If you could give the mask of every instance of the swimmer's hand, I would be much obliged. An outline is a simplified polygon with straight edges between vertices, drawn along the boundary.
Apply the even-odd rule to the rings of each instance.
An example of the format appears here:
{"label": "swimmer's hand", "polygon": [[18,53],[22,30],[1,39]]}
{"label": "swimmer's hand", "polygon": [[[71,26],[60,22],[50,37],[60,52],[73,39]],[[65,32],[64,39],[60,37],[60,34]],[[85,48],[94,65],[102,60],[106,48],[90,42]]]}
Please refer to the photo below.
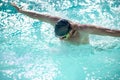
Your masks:
{"label": "swimmer's hand", "polygon": [[21,12],[23,7],[18,7],[15,3],[11,2],[11,5],[15,8],[17,8],[15,9],[19,12]]}

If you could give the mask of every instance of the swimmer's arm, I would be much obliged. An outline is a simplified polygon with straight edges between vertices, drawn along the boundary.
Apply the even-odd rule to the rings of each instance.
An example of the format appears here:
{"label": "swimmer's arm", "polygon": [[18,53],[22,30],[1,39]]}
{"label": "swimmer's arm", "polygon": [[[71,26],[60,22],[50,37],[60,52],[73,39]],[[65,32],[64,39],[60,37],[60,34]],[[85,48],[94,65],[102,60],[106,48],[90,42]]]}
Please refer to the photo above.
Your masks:
{"label": "swimmer's arm", "polygon": [[55,25],[56,22],[60,19],[62,19],[60,17],[52,16],[47,14],[43,14],[32,11],[23,10],[16,5],[15,3],[11,3],[11,5],[17,9],[18,11],[19,12],[30,17],[34,19],[39,19],[37,20],[43,21],[49,23],[53,25]]}
{"label": "swimmer's arm", "polygon": [[22,10],[19,12],[30,17],[34,19],[37,19],[41,21],[49,23],[53,25],[55,25],[55,23],[61,18],[53,16],[46,14],[42,14],[35,12],[23,10]]}
{"label": "swimmer's arm", "polygon": [[79,28],[89,34],[93,34],[98,35],[107,36],[120,37],[120,30],[114,30],[110,29],[97,26],[91,25],[81,25],[81,28]]}

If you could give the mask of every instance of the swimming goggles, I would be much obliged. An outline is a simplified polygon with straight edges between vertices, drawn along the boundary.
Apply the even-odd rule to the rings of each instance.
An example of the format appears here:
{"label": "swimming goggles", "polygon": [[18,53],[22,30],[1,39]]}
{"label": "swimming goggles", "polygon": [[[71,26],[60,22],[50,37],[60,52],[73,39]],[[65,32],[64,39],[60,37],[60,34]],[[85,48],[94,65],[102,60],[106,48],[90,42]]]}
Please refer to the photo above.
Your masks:
{"label": "swimming goggles", "polygon": [[61,39],[68,39],[70,36],[69,32],[68,34],[67,34],[63,36],[57,36]]}

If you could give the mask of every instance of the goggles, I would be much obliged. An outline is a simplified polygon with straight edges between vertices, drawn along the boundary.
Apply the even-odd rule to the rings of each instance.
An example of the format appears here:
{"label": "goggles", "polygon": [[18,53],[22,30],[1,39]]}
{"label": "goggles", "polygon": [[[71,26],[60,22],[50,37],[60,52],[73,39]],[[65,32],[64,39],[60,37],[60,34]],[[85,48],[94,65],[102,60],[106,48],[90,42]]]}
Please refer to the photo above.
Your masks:
{"label": "goggles", "polygon": [[61,39],[68,39],[70,36],[69,32],[68,34],[67,34],[63,36],[57,36]]}

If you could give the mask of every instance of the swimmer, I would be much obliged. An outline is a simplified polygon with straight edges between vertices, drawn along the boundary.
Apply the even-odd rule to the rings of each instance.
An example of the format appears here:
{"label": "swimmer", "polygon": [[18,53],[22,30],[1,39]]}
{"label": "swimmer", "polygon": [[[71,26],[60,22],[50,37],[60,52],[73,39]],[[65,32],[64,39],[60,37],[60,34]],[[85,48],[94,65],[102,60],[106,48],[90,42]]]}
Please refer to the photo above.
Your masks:
{"label": "swimmer", "polygon": [[120,30],[111,29],[98,26],[86,24],[82,24],[70,21],[71,20],[64,19],[60,17],[55,16],[46,14],[42,14],[37,12],[32,11],[24,10],[16,5],[15,3],[11,3],[11,4],[18,12],[30,17],[34,19],[37,19],[41,21],[49,23],[54,26],[54,28],[55,36],[59,38],[61,40],[67,41],[71,43],[79,45],[80,44],[88,44],[89,42],[89,34],[91,34],[105,36],[120,37]]}

